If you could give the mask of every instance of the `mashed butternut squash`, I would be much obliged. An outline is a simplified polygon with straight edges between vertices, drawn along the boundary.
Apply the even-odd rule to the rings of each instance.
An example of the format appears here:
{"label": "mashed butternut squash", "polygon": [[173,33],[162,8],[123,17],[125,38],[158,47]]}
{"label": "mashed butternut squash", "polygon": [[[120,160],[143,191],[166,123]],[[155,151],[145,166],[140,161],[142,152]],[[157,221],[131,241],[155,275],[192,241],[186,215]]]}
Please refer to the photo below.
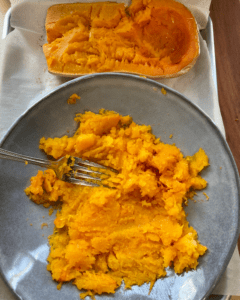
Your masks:
{"label": "mashed butternut squash", "polygon": [[202,149],[190,157],[184,157],[180,150],[174,145],[164,144],[151,133],[151,127],[134,123],[129,116],[122,116],[114,112],[101,110],[98,115],[88,111],[84,114],[78,114],[75,119],[80,125],[75,134],[71,137],[65,136],[61,138],[41,138],[39,147],[56,159],[66,155],[71,155],[98,159],[103,163],[118,170],[120,174],[114,174],[108,179],[108,183],[116,188],[94,187],[95,188],[77,186],[57,179],[53,170],[39,171],[37,175],[31,179],[31,185],[26,189],[26,193],[34,202],[48,205],[61,201],[62,205],[56,216],[54,233],[49,237],[50,249],[47,268],[51,273],[53,279],[60,283],[71,281],[76,285],[78,289],[87,291],[82,296],[106,293],[114,293],[124,280],[126,289],[136,284],[141,285],[145,282],[150,283],[151,289],[157,279],[166,275],[166,268],[171,266],[177,274],[196,268],[198,264],[198,257],[206,252],[207,248],[198,241],[197,232],[187,221],[183,205],[194,190],[206,188],[207,183],[199,174],[204,167],[208,166],[208,157]]}
{"label": "mashed butternut squash", "polygon": [[122,3],[106,2],[86,3],[69,3],[52,5],[48,10],[45,24],[48,43],[43,45],[43,50],[47,63],[49,72],[59,75],[75,77],[98,72],[126,72],[153,77],[175,77],[183,74],[190,70],[195,63],[199,54],[199,42],[197,25],[193,15],[183,4],[173,0],[132,0],[130,6],[126,6]]}

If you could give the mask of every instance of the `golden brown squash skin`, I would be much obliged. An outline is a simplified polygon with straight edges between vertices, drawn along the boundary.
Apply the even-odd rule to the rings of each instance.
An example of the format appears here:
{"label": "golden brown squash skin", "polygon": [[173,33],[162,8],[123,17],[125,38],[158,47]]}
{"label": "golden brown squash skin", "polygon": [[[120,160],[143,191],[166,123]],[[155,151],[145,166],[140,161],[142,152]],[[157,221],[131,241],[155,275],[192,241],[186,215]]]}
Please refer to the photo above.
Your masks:
{"label": "golden brown squash skin", "polygon": [[47,43],[42,47],[47,61],[49,73],[73,77],[100,72],[124,72],[158,78],[177,77],[189,71],[195,63],[199,55],[200,50],[197,24],[192,14],[184,5],[173,0],[133,0],[130,6],[126,8],[123,3],[106,2],[62,4],[51,6],[48,10],[46,20]]}

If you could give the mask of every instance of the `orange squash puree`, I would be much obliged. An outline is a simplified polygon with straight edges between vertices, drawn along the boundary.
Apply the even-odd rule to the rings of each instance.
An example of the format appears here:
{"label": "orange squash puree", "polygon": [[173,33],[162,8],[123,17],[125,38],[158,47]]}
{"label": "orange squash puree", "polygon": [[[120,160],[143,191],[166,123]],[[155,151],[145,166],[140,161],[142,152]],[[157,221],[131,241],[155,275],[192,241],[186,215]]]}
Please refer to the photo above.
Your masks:
{"label": "orange squash puree", "polygon": [[166,275],[165,267],[172,266],[177,274],[196,268],[198,264],[198,257],[206,252],[207,248],[199,243],[196,230],[187,222],[183,204],[194,191],[205,188],[207,183],[199,174],[204,167],[208,166],[208,157],[202,149],[192,156],[184,157],[180,150],[174,145],[164,144],[151,133],[151,126],[135,124],[129,116],[122,116],[114,112],[100,110],[99,115],[89,111],[84,114],[78,114],[75,119],[80,124],[75,134],[71,137],[40,139],[40,146],[47,154],[57,158],[67,155],[79,156],[85,158],[97,158],[102,163],[118,170],[119,174],[112,175],[109,180],[109,184],[115,185],[115,189],[106,188],[102,186],[93,188],[74,185],[57,179],[53,170],[39,171],[37,175],[31,179],[31,185],[26,189],[26,193],[35,203],[52,204],[59,200],[63,204],[56,216],[54,233],[49,237],[50,249],[47,268],[51,273],[53,279],[60,283],[72,280],[78,289],[88,291],[81,296],[108,293],[114,293],[123,280],[127,289],[136,284],[141,285],[145,282],[150,283],[151,289],[157,279]]}
{"label": "orange squash puree", "polygon": [[78,95],[74,93],[74,94],[71,95],[67,101],[68,104],[76,104],[76,100],[79,100],[80,99],[80,95],[79,97]]}

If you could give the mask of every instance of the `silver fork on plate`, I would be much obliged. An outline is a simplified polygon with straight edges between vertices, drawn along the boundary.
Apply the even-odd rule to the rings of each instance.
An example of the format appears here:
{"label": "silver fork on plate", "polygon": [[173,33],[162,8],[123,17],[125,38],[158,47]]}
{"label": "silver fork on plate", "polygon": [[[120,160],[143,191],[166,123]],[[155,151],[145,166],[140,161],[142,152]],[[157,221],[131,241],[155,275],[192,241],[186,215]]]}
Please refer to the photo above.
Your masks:
{"label": "silver fork on plate", "polygon": [[[87,186],[94,187],[102,185],[102,181],[111,175],[103,171],[111,170],[110,171],[118,174],[118,171],[114,169],[88,160],[84,160],[80,158],[71,156],[67,157],[63,157],[58,160],[54,161],[46,160],[15,153],[4,149],[0,148],[0,158],[23,162],[36,165],[42,167],[52,169],[55,171],[57,177],[61,180],[71,183],[83,186]],[[64,170],[64,164],[66,168]],[[106,187],[110,186],[104,185]]]}

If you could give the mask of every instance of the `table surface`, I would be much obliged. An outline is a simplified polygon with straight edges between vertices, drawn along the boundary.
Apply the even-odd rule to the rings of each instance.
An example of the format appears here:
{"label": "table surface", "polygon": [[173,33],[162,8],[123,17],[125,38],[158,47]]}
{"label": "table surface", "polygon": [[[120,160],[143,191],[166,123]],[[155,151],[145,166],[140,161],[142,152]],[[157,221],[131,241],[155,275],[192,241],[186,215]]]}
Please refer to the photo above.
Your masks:
{"label": "table surface", "polygon": [[[236,162],[240,174],[240,0],[212,0],[210,10],[210,16],[213,22],[215,45],[218,88],[218,92],[220,108],[226,133],[226,138]],[[239,254],[240,252],[240,238],[238,244]]]}

